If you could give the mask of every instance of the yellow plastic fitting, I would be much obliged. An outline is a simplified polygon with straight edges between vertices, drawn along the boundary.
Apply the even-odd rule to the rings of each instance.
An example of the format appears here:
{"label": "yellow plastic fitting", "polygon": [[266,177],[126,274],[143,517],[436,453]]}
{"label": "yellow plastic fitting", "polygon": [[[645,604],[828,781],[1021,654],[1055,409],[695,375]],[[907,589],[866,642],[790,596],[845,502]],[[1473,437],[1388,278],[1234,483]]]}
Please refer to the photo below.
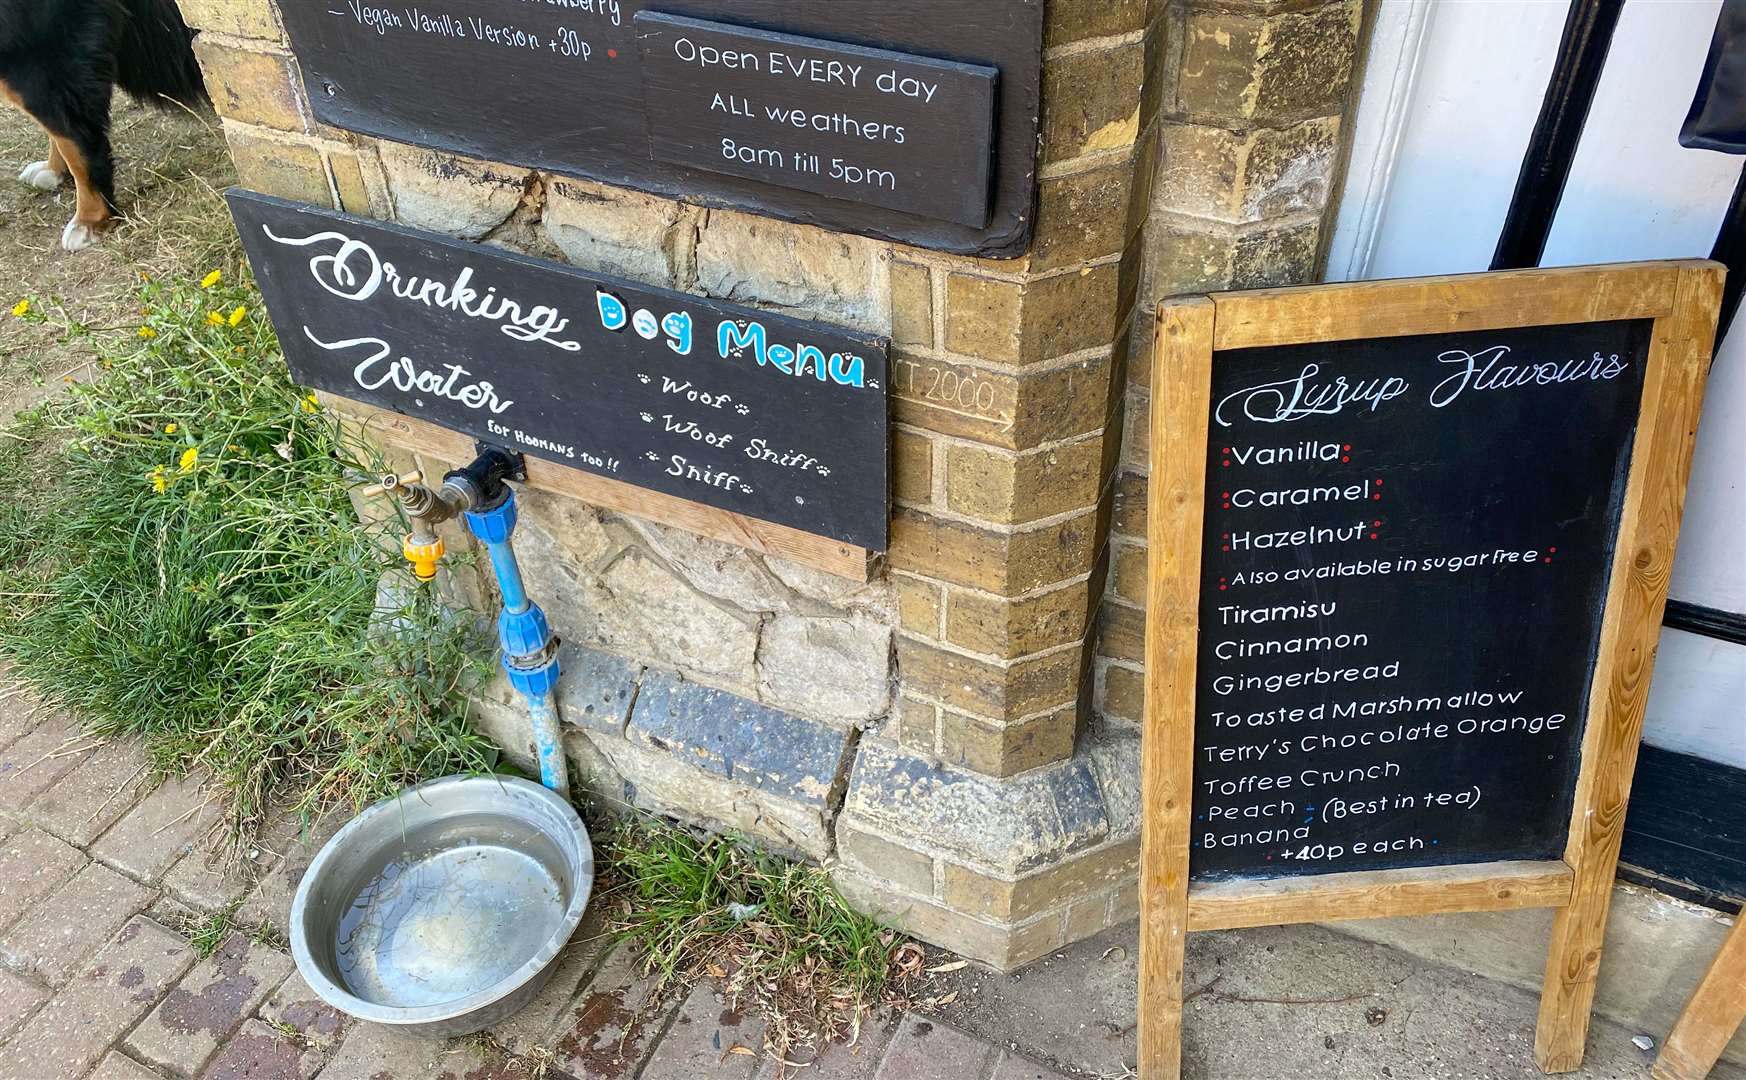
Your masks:
{"label": "yellow plastic fitting", "polygon": [[440,537],[427,544],[415,543],[412,537],[408,535],[403,545],[403,555],[412,564],[416,578],[422,582],[428,582],[434,579],[437,573],[438,565],[445,552],[444,544]]}

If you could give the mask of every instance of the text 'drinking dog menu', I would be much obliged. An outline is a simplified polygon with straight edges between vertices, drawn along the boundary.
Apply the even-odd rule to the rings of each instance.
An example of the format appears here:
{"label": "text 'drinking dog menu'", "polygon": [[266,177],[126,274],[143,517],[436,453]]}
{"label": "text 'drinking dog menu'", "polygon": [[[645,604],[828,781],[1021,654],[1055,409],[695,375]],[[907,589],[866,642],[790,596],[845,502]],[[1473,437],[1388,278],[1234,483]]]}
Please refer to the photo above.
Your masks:
{"label": "text 'drinking dog menu'", "polygon": [[1566,837],[1587,702],[1642,389],[1650,323],[1644,320],[1233,350],[1215,355],[1209,431],[1198,667],[1191,864],[1194,877],[1275,876],[1559,856]]}

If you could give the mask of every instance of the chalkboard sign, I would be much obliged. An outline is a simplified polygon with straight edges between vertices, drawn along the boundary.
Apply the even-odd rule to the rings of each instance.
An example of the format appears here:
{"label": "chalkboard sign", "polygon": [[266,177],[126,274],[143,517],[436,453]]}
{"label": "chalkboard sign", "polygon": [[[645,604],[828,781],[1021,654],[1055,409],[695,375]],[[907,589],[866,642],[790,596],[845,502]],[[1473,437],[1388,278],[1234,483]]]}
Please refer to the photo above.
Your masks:
{"label": "chalkboard sign", "polygon": [[885,341],[869,335],[584,273],[560,264],[233,189],[229,202],[294,377],[307,385],[405,414],[586,473],[875,550],[887,541],[887,353]]}
{"label": "chalkboard sign", "polygon": [[1548,1071],[1570,1071],[1580,1062],[1629,788],[1719,299],[1721,269],[1713,263],[1663,263],[1285,289],[1169,301],[1161,310],[1154,371],[1151,451],[1142,908],[1141,1077],[1152,1080],[1179,1075],[1182,936],[1186,930],[1542,905],[1557,910],[1535,1058]]}
{"label": "chalkboard sign", "polygon": [[337,127],[460,153],[957,253],[1000,258],[1023,254],[1031,231],[1040,112],[1043,0],[567,0],[435,0],[412,7],[343,2],[283,4],[282,16],[318,119]]}

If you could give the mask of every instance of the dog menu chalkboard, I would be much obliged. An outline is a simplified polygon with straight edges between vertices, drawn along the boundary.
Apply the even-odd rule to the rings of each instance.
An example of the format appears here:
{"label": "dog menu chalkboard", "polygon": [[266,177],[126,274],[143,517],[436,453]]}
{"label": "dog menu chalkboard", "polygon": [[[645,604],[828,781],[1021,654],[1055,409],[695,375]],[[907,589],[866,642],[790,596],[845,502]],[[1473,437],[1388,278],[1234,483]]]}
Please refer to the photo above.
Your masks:
{"label": "dog menu chalkboard", "polygon": [[1160,307],[1152,381],[1144,737],[1140,1077],[1171,1080],[1180,1070],[1183,938],[1187,931],[1329,920],[1539,907],[1556,909],[1534,1056],[1544,1071],[1573,1071],[1580,1063],[1720,296],[1720,266],[1677,261],[1360,283],[1180,298]]}
{"label": "dog menu chalkboard", "polygon": [[1213,369],[1205,502],[1197,692],[1193,867],[1196,878],[1296,874],[1556,856],[1564,846],[1585,709],[1646,367],[1650,322],[1636,320],[1240,349],[1219,354]]}
{"label": "dog menu chalkboard", "polygon": [[887,536],[887,351],[883,338],[588,274],[560,264],[233,189],[227,197],[293,374],[301,383],[407,415],[586,473],[874,550],[883,550]]}
{"label": "dog menu chalkboard", "polygon": [[710,205],[725,206],[962,254],[1011,258],[1025,251],[1032,225],[1040,118],[1044,0],[431,0],[412,6],[332,0],[279,7],[317,119],[333,126],[495,161],[540,168]]}

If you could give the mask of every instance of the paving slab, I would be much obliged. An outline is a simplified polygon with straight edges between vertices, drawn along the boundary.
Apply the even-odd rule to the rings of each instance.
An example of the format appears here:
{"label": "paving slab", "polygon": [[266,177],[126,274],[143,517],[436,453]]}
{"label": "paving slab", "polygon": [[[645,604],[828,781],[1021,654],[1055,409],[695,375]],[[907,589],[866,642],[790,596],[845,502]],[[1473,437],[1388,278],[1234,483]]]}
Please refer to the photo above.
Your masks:
{"label": "paving slab", "polygon": [[4,1039],[25,1022],[34,1010],[53,995],[53,991],[46,986],[17,973],[0,969],[0,1041]]}
{"label": "paving slab", "polygon": [[90,847],[89,852],[95,858],[144,883],[154,884],[169,867],[193,849],[195,841],[212,825],[215,811],[202,800],[200,790],[205,778],[202,773],[186,777],[167,780],[148,794]]}
{"label": "paving slab", "polygon": [[321,1067],[325,1056],[320,1050],[306,1047],[298,1040],[276,1030],[257,1020],[251,1020],[229,1040],[200,1075],[202,1080],[310,1080]]}
{"label": "paving slab", "polygon": [[110,1052],[86,1080],[164,1080],[162,1074],[135,1061],[118,1052]]}
{"label": "paving slab", "polygon": [[83,735],[77,726],[63,714],[51,713],[28,733],[0,751],[0,811],[17,813],[44,791],[83,762],[90,752],[76,752],[80,746],[96,746],[97,740]]}
{"label": "paving slab", "polygon": [[133,740],[117,740],[95,749],[63,777],[36,796],[22,811],[24,817],[41,828],[81,847],[89,845],[126,813],[151,784],[150,762]]}
{"label": "paving slab", "polygon": [[252,859],[246,854],[233,857],[213,850],[214,844],[223,844],[221,839],[215,837],[195,842],[192,849],[166,871],[160,883],[167,893],[189,907],[206,912],[217,911],[242,898],[276,862],[278,858],[259,853]]}
{"label": "paving slab", "polygon": [[826,1046],[819,1053],[793,1052],[788,1057],[800,1068],[784,1067],[782,1063],[766,1059],[757,1076],[761,1080],[871,1080],[878,1068],[886,1048],[901,1023],[901,1014],[883,1008],[872,1011],[862,1019],[860,1031],[852,1043],[839,1043]]}
{"label": "paving slab", "polygon": [[641,975],[631,947],[621,944],[607,956],[593,980],[570,1002],[555,1031],[552,1046],[555,1067],[574,1076],[603,1080],[629,1080],[646,1050],[678,1004],[660,1000],[654,979]]}
{"label": "paving slab", "polygon": [[288,914],[298,885],[322,845],[352,817],[349,812],[335,812],[309,822],[306,826],[296,822],[296,828],[281,836],[263,837],[261,847],[277,857],[246,896],[238,912],[238,920],[245,925],[267,925],[288,936]]}
{"label": "paving slab", "polygon": [[91,863],[37,905],[0,938],[0,958],[11,967],[34,974],[52,985],[60,986],[76,972],[82,960],[105,943],[129,919],[152,903],[156,893],[99,864]]}
{"label": "paving slab", "polygon": [[724,1080],[748,1080],[756,1074],[764,1054],[764,1025],[758,1018],[733,1007],[710,982],[702,982],[693,987],[682,1003],[669,1028],[654,1047],[639,1080],[695,1080],[700,1077]]}
{"label": "paving slab", "polygon": [[560,955],[553,975],[537,995],[520,1011],[489,1029],[490,1035],[513,1054],[527,1054],[552,1048],[571,1018],[569,1006],[594,973],[612,939],[603,927],[602,905],[592,905],[586,913],[576,933]]}
{"label": "paving slab", "polygon": [[327,1050],[337,1044],[351,1024],[351,1018],[319,997],[297,971],[293,970],[260,1008],[259,1016],[276,1027],[294,1031],[309,1044]]}
{"label": "paving slab", "polygon": [[14,682],[9,678],[0,677],[0,749],[10,745],[30,732],[44,715],[46,708],[35,694],[25,684]]}
{"label": "paving slab", "polygon": [[993,1045],[943,1022],[907,1014],[891,1041],[875,1076],[877,1080],[968,1080],[982,1077],[997,1052]]}
{"label": "paving slab", "polygon": [[42,1006],[0,1050],[0,1080],[42,1080],[80,1075],[102,1058],[114,1040],[144,1015],[195,960],[192,950],[181,937],[141,916],[131,919],[52,1000]]}
{"label": "paving slab", "polygon": [[137,1059],[185,1075],[196,1075],[221,1044],[253,1014],[294,968],[290,957],[254,942],[242,933],[233,931],[171,991],[127,1037],[125,1047]]}
{"label": "paving slab", "polygon": [[21,827],[0,843],[0,933],[29,912],[45,897],[51,894],[87,864],[88,860],[84,853],[45,831],[29,827]]}
{"label": "paving slab", "polygon": [[1070,1080],[1066,1075],[1056,1070],[1016,1056],[1003,1052],[990,1080]]}
{"label": "paving slab", "polygon": [[355,1025],[320,1074],[322,1080],[530,1080],[534,1075],[497,1053],[481,1046],[477,1041],[465,1039],[443,1041],[413,1037],[380,1025],[362,1023]]}

